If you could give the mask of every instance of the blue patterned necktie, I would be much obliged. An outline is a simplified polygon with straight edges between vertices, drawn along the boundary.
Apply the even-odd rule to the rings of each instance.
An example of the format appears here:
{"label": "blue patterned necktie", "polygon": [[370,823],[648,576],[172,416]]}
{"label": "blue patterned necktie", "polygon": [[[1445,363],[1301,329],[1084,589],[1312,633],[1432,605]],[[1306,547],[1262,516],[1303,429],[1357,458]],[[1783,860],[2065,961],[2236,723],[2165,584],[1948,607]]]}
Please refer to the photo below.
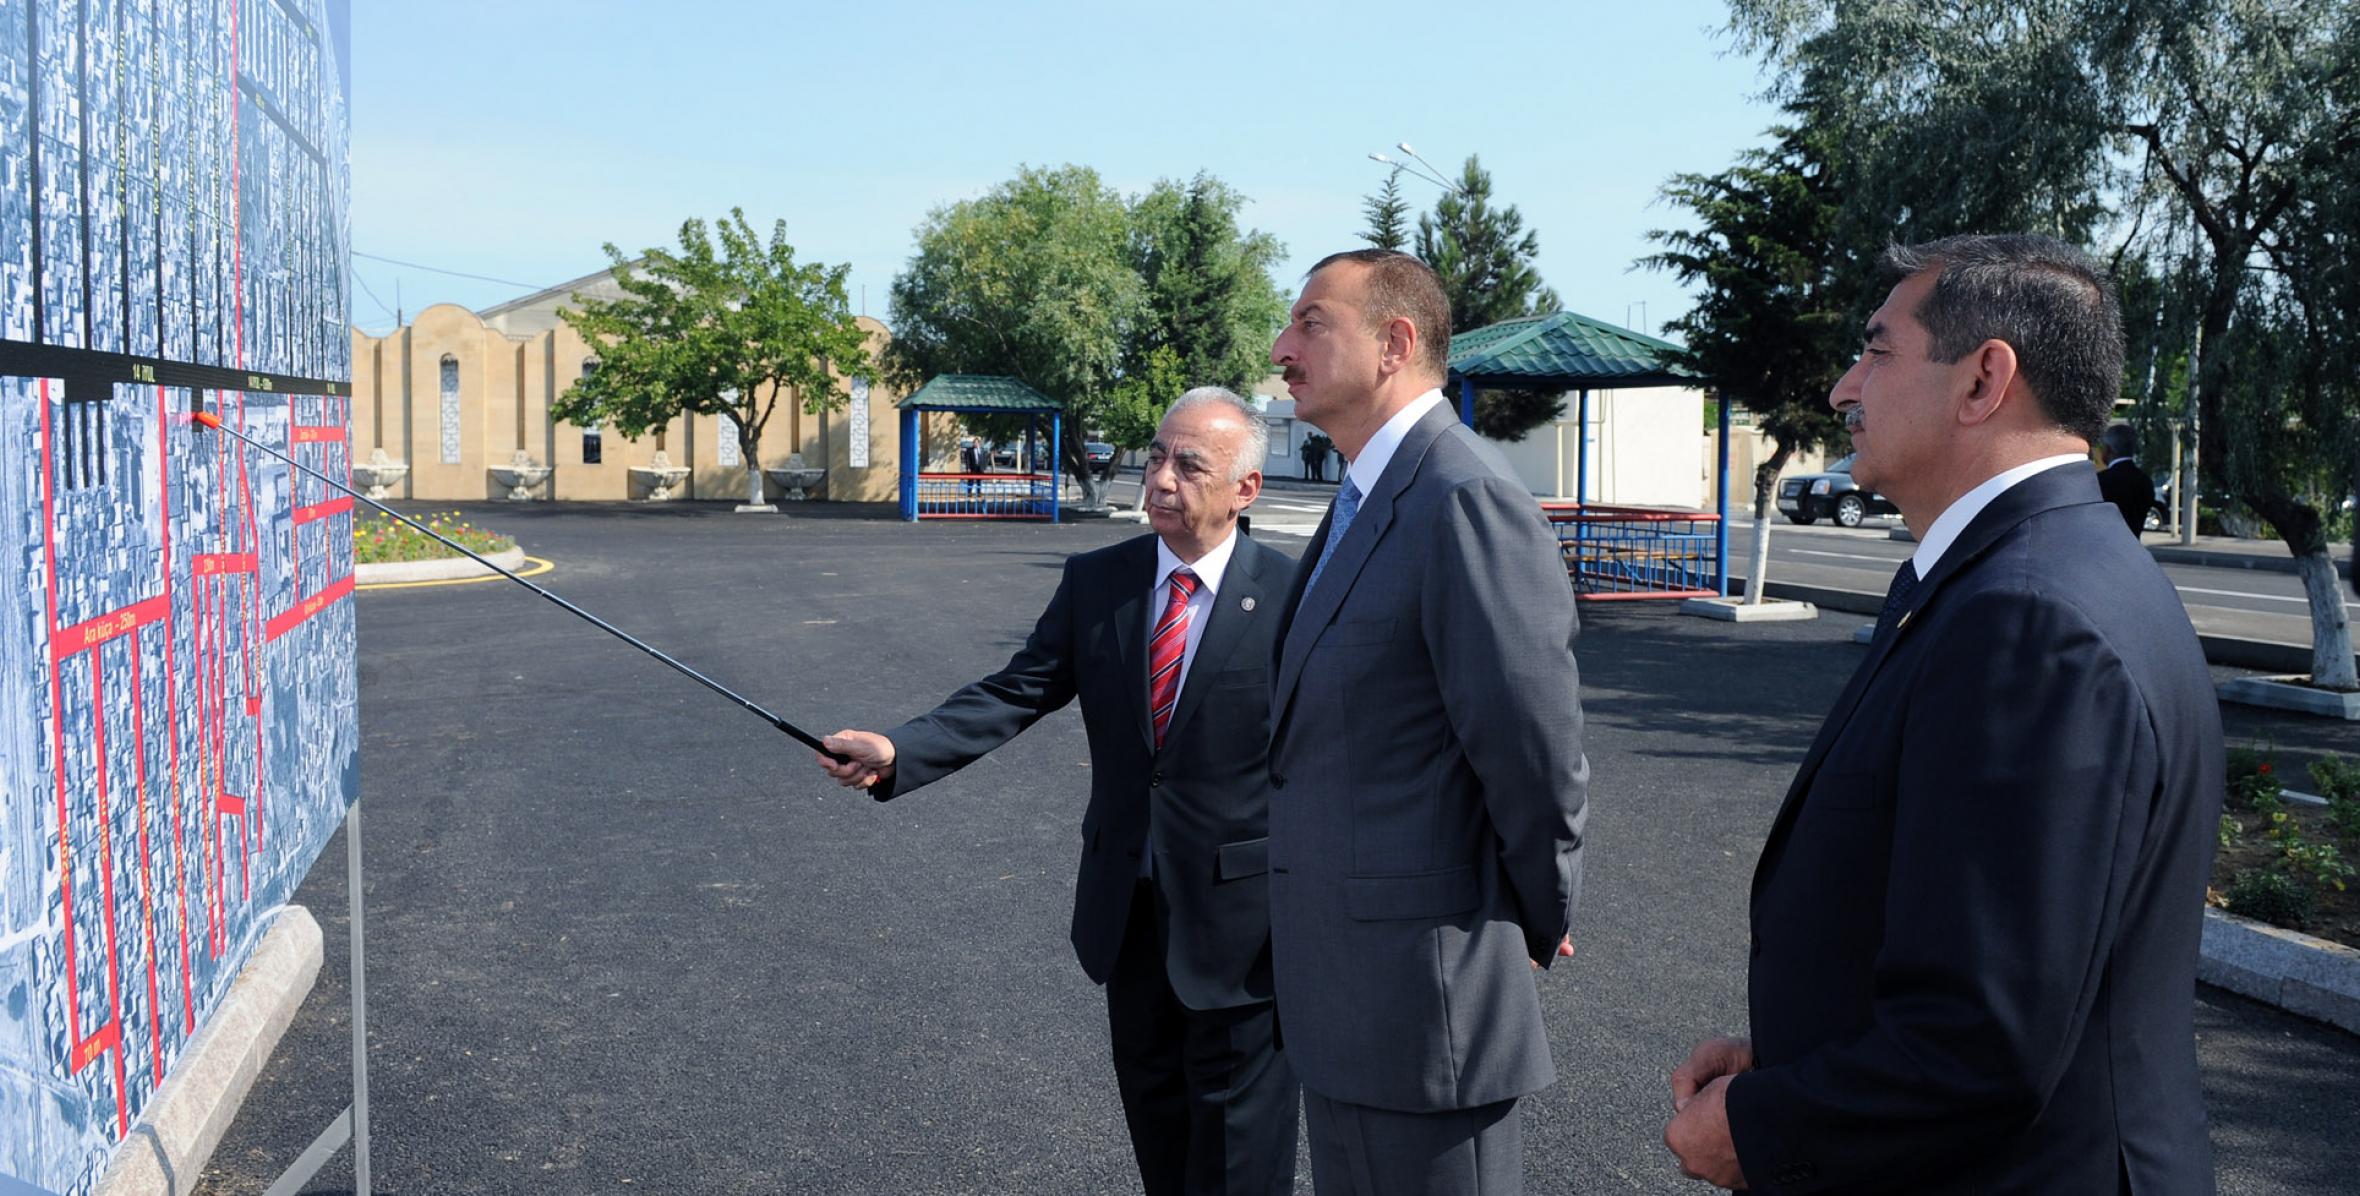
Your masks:
{"label": "blue patterned necktie", "polygon": [[1341,484],[1334,506],[1331,525],[1322,550],[1303,593],[1308,595],[1317,582],[1321,573],[1346,533],[1357,512],[1361,497],[1358,487],[1349,479]]}
{"label": "blue patterned necktie", "polygon": [[1913,559],[1905,561],[1894,577],[1877,620],[1874,639],[1880,643],[1893,633],[1900,618],[1907,608],[1908,601],[1919,581]]}

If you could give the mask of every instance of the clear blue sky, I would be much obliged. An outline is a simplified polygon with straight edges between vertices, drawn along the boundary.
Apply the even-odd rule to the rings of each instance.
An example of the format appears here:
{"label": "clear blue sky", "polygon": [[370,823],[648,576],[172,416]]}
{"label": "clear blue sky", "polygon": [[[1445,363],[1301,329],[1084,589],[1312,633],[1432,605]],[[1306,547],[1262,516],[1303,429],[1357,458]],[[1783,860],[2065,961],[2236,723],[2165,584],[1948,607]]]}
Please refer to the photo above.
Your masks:
{"label": "clear blue sky", "polygon": [[[1245,220],[1285,242],[1284,288],[1323,253],[1359,244],[1360,204],[1384,173],[1364,155],[1406,140],[1447,173],[1475,151],[1541,238],[1540,271],[1574,311],[1658,327],[1689,304],[1667,275],[1628,267],[1650,248],[1645,232],[1682,219],[1655,196],[1670,173],[1719,170],[1775,120],[1757,64],[1729,51],[1719,0],[1475,5],[1357,2],[1163,5],[874,3],[409,0],[353,6],[352,239],[357,251],[526,283],[549,285],[603,268],[600,245],[670,245],[681,219],[743,207],[759,227],[782,217],[801,255],[850,264],[870,314],[888,319],[887,286],[912,251],[912,230],[931,208],[980,194],[1022,164],[1088,164],[1124,193],[1207,169],[1251,197]],[[412,314],[435,300],[479,308],[526,292],[357,259],[354,314],[363,328],[389,328],[396,299]],[[1438,189],[1406,179],[1412,202],[1429,207]]]}

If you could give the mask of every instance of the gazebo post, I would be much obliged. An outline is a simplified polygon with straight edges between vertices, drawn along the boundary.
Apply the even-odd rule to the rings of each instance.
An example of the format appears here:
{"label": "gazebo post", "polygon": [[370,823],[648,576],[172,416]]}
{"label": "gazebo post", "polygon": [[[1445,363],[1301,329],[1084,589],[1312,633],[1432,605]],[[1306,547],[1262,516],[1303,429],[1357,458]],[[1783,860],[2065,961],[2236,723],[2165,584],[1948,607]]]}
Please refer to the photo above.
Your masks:
{"label": "gazebo post", "polygon": [[1588,486],[1590,431],[1590,390],[1585,387],[1580,390],[1578,402],[1577,439],[1577,482],[1575,498],[1577,505],[1587,505],[1589,492]]}
{"label": "gazebo post", "polygon": [[918,491],[920,463],[922,459],[919,442],[922,424],[920,410],[913,407],[905,407],[901,413],[900,460],[900,499],[901,515],[904,521],[916,522],[918,518]]}
{"label": "gazebo post", "polygon": [[1061,522],[1060,513],[1061,474],[1062,410],[1056,410],[1051,413],[1052,432],[1049,447],[1050,466],[1049,507],[1050,522],[1055,523]]}
{"label": "gazebo post", "polygon": [[[1717,589],[1720,596],[1726,598],[1729,594],[1729,574],[1728,559],[1729,541],[1728,522],[1730,511],[1729,495],[1731,414],[1732,400],[1725,392],[1717,397],[1718,437],[1716,554]],[[1749,589],[1759,583],[1749,579]]]}
{"label": "gazebo post", "polygon": [[1461,421],[1469,427],[1473,427],[1475,423],[1475,387],[1472,380],[1462,375],[1459,379],[1459,413]]}

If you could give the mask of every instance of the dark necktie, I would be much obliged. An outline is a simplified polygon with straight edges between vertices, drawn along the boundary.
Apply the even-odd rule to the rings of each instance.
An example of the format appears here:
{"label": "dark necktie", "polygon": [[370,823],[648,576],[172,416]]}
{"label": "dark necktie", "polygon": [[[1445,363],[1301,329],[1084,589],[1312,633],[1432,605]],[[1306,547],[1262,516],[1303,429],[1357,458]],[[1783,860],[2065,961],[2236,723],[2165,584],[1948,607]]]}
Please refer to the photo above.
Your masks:
{"label": "dark necktie", "polygon": [[1874,634],[1876,641],[1881,642],[1892,634],[1908,606],[1909,600],[1919,581],[1913,559],[1905,561],[1895,574],[1878,617]]}

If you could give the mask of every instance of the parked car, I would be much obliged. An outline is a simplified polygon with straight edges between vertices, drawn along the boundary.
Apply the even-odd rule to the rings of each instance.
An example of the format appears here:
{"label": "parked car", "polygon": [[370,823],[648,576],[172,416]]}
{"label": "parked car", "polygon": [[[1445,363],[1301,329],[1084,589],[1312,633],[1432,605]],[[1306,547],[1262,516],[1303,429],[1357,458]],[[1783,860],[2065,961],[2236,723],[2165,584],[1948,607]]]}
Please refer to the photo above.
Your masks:
{"label": "parked car", "polygon": [[1115,447],[1108,443],[1092,441],[1085,444],[1085,456],[1089,469],[1098,476],[1101,481],[1110,481],[1114,473],[1117,453]]}
{"label": "parked car", "polygon": [[1782,480],[1778,493],[1778,505],[1781,512],[1797,525],[1810,525],[1823,517],[1845,527],[1858,527],[1868,516],[1898,514],[1897,508],[1881,495],[1856,485],[1849,473],[1854,458],[1848,455],[1831,464],[1825,472],[1800,475]]}
{"label": "parked car", "polygon": [[1014,442],[1009,442],[995,447],[992,454],[992,464],[997,468],[1015,469],[1020,459],[1019,446]]}

